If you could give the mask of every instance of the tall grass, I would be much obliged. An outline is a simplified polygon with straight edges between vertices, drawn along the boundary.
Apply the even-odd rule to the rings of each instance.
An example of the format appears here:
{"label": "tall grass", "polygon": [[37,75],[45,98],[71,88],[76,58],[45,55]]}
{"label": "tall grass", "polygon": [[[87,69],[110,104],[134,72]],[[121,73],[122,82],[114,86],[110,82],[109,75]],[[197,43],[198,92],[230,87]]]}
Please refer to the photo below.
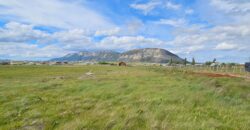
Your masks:
{"label": "tall grass", "polygon": [[[249,129],[250,123],[250,82],[240,78],[213,78],[199,75],[195,75],[181,71],[175,70],[169,70],[162,67],[128,67],[106,66],[96,66],[18,66],[0,67],[0,129],[6,130],[11,129],[66,129],[64,130],[73,129],[79,130],[84,129],[118,129],[136,130],[141,129],[204,129]],[[84,74],[91,71],[94,75],[90,77]]]}

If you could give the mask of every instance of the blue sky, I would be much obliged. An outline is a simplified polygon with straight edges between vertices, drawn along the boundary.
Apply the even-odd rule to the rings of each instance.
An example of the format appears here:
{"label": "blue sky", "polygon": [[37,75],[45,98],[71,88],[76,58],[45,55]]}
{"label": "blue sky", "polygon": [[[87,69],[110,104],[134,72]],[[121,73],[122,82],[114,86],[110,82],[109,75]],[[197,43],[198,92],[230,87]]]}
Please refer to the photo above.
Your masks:
{"label": "blue sky", "polygon": [[41,0],[0,0],[0,59],[29,60],[47,60],[51,58],[58,57],[71,53],[87,50],[112,50],[121,52],[132,49],[143,48],[164,48],[182,57],[190,59],[193,57],[200,62],[208,61],[214,58],[222,62],[238,62],[242,63],[249,60],[250,54],[250,0],[149,0]]}

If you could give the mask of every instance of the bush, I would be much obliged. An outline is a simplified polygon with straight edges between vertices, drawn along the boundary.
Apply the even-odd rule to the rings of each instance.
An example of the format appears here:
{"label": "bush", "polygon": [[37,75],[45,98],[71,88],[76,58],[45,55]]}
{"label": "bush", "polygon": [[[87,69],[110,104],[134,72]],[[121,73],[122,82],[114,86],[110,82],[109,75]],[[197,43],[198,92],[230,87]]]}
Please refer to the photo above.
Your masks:
{"label": "bush", "polygon": [[103,62],[98,62],[98,64],[105,65],[111,64],[110,63],[102,61]]}
{"label": "bush", "polygon": [[204,63],[206,64],[205,65],[211,66],[210,65],[214,62],[208,61]]}

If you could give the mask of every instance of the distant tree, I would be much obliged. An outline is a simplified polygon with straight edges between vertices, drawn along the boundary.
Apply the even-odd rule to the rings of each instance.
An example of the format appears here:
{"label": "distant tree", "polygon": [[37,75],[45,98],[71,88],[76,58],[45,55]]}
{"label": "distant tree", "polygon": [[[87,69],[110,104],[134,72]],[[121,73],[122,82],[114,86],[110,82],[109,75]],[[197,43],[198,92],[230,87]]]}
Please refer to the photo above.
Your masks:
{"label": "distant tree", "polygon": [[216,58],[214,58],[213,61],[214,64],[216,62]]}
{"label": "distant tree", "polygon": [[176,61],[173,63],[180,64],[182,63],[180,61]]}
{"label": "distant tree", "polygon": [[98,63],[98,64],[103,65],[108,65],[110,63],[103,61],[99,62]]}
{"label": "distant tree", "polygon": [[187,58],[185,58],[184,60],[184,64],[186,67],[187,63]]}
{"label": "distant tree", "polygon": [[238,64],[236,63],[228,63],[227,65],[230,67],[236,66]]}
{"label": "distant tree", "polygon": [[172,65],[173,63],[173,59],[171,58],[169,62],[169,65]]}
{"label": "distant tree", "polygon": [[195,65],[196,63],[194,58],[192,58],[192,65]]}
{"label": "distant tree", "polygon": [[210,65],[214,62],[208,61],[204,63],[206,64],[205,65],[211,66]]}

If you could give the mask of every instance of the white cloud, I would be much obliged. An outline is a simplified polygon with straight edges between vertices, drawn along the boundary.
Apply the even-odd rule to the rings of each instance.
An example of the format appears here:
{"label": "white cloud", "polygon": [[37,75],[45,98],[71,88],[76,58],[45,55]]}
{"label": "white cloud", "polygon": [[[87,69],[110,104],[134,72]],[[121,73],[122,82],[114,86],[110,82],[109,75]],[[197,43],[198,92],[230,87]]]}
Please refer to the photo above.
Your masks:
{"label": "white cloud", "polygon": [[207,11],[210,12],[206,15],[212,18],[216,18],[212,21],[216,21],[214,27],[209,28],[205,30],[201,35],[205,35],[209,37],[209,41],[212,42],[214,47],[211,49],[220,50],[232,50],[236,52],[237,51],[243,53],[243,51],[248,52],[246,51],[250,49],[250,42],[249,44],[250,36],[250,1],[246,0],[211,0],[209,1],[210,9],[216,10],[214,12],[212,11]]}
{"label": "white cloud", "polygon": [[225,11],[227,13],[245,13],[250,11],[250,3],[249,1],[245,1],[239,0],[240,1],[232,0],[211,0],[210,4],[216,7],[220,10]]}
{"label": "white cloud", "polygon": [[69,30],[65,31],[57,32],[51,35],[52,38],[55,39],[56,39],[61,42],[72,43],[72,42],[74,43],[80,41],[80,42],[83,41],[89,41],[90,38],[88,37],[86,32],[84,31],[86,30],[76,29],[72,29],[74,30]]}
{"label": "white cloud", "polygon": [[143,22],[144,21],[142,21],[138,19],[133,19],[131,20],[126,22],[126,24],[121,27],[120,32],[120,36],[123,36],[121,35],[125,36],[138,35],[138,33],[139,33],[143,30],[145,26]]}
{"label": "white cloud", "polygon": [[177,46],[182,45],[180,46],[187,45],[200,45],[206,43],[209,39],[206,35],[202,36],[204,35],[195,34],[191,34],[189,35],[188,34],[184,35],[176,36],[174,40],[173,40],[170,42],[174,45],[179,45]]}
{"label": "white cloud", "polygon": [[[12,43],[16,43],[13,45],[17,45],[18,42],[24,46],[23,43],[27,43],[27,45],[35,45],[39,48],[39,45],[46,46],[53,44],[57,46],[60,46],[60,48],[69,51],[77,51],[91,48],[95,44],[93,44],[91,35],[93,35],[94,34],[90,32],[85,30],[79,29],[74,29],[56,32],[54,33],[49,33],[35,29],[32,25],[16,23],[17,22],[11,22],[6,24],[3,28],[0,28],[0,42],[3,43],[8,43],[6,42]],[[33,42],[33,44],[29,43]],[[6,46],[8,45],[3,45]],[[31,47],[33,46],[28,46]],[[61,52],[56,52],[59,53]]]}
{"label": "white cloud", "polygon": [[174,27],[178,27],[186,25],[188,23],[183,19],[161,19],[158,21],[153,23],[165,25],[169,25]]}
{"label": "white cloud", "polygon": [[206,45],[191,45],[187,46],[180,46],[170,51],[173,52],[176,54],[190,54],[190,53],[206,49],[205,46]]}
{"label": "white cloud", "polygon": [[126,50],[138,48],[153,47],[162,47],[164,46],[164,42],[160,40],[153,38],[146,38],[142,36],[127,36],[119,37],[113,36],[111,37],[107,37],[100,41],[97,46],[100,48],[105,49],[111,49],[122,50]]}
{"label": "white cloud", "polygon": [[117,28],[106,30],[98,30],[95,32],[95,36],[110,36],[115,35],[119,33],[120,33],[121,29],[117,27]]}
{"label": "white cloud", "polygon": [[93,45],[91,36],[87,36],[86,34],[89,34],[86,31],[78,29],[74,29],[72,30],[65,31],[59,32],[57,32],[51,35],[52,40],[56,40],[59,43],[56,43],[62,47],[60,48],[66,49],[64,50],[75,51],[79,51],[84,49],[88,49],[92,47]]}
{"label": "white cloud", "polygon": [[224,42],[219,44],[214,48],[217,50],[232,50],[237,49],[237,45],[236,44],[232,44]]}
{"label": "white cloud", "polygon": [[160,5],[161,5],[161,2],[159,1],[150,1],[150,2],[142,4],[132,4],[129,6],[133,8],[141,11],[146,15]]}
{"label": "white cloud", "polygon": [[36,42],[38,43],[36,44],[44,44],[52,42],[58,42],[58,44],[62,44],[65,45],[61,47],[67,46],[73,49],[72,47],[77,46],[76,48],[80,45],[87,45],[92,42],[91,41],[91,32],[81,29],[74,29],[56,32],[54,33],[47,33],[47,32],[36,29],[31,25],[27,24],[22,24],[15,22],[11,22],[6,24],[3,28],[0,28],[0,42],[25,42],[27,43],[31,41]]}
{"label": "white cloud", "polygon": [[[151,47],[164,47],[164,42],[160,40],[153,38],[146,38],[142,36],[112,36],[116,33],[121,30],[119,29],[112,30],[106,31],[101,31],[93,33],[85,30],[79,29],[73,29],[60,31],[52,33],[48,33],[34,28],[34,26],[27,24],[22,24],[14,22],[11,22],[6,24],[3,28],[0,28],[0,52],[1,50],[0,56],[8,57],[13,58],[17,57],[25,59],[28,58],[50,58],[58,56],[64,55],[70,52],[76,52],[88,49],[103,49],[122,50],[126,50],[138,48]],[[93,40],[93,36],[98,34],[99,35],[112,35],[107,37],[106,37],[99,42]],[[35,42],[35,44],[30,42],[30,41]]]}
{"label": "white cloud", "polygon": [[193,45],[195,46],[191,46],[187,47],[187,53],[188,53],[201,50],[205,48],[205,46],[203,45]]}
{"label": "white cloud", "polygon": [[[250,42],[249,44],[250,37],[250,33],[248,27],[244,25],[233,25],[229,26],[225,25],[226,26],[217,26],[210,28],[196,28],[190,29],[190,27],[183,27],[177,30],[174,34],[175,34],[175,38],[168,43],[170,43],[178,49],[178,48],[182,48],[181,52],[186,52],[188,53],[197,51],[201,50],[205,48],[207,50],[227,50],[242,51],[249,50],[250,48]],[[221,44],[216,44],[219,43]]]}
{"label": "white cloud", "polygon": [[190,15],[194,13],[194,10],[192,9],[186,9],[185,11],[185,15],[186,14]]}
{"label": "white cloud", "polygon": [[150,1],[146,3],[139,3],[141,4],[135,3],[130,5],[130,7],[134,8],[134,9],[142,11],[144,15],[147,15],[155,9],[158,8],[162,8],[170,10],[177,10],[181,9],[182,6],[178,4],[173,3],[169,1],[153,0]]}
{"label": "white cloud", "polygon": [[39,30],[34,30],[32,25],[22,24],[15,22],[9,22],[2,28],[0,28],[0,41],[5,42],[24,42],[28,40],[37,40],[46,38],[50,35],[46,33]]}
{"label": "white cloud", "polygon": [[168,9],[179,10],[181,7],[181,5],[173,3],[169,1],[167,1],[165,5],[166,8]]}
{"label": "white cloud", "polygon": [[[166,44],[170,44],[172,50],[179,53],[186,53],[197,52],[200,50],[207,51],[211,51],[211,55],[215,52],[221,52],[221,50],[230,50],[241,53],[243,52],[249,55],[250,43],[250,1],[244,0],[216,0],[204,1],[211,4],[203,5],[207,6],[208,14],[202,14],[205,12],[199,12],[196,7],[189,8],[175,3],[172,3],[168,0],[150,0],[146,3],[136,3],[129,5],[135,9],[141,11],[146,15],[159,13],[162,19],[155,22],[145,22],[145,19],[133,21],[127,25],[116,26],[107,18],[92,9],[88,8],[83,4],[68,2],[60,0],[35,0],[31,2],[28,0],[0,0],[0,14],[2,20],[7,21],[12,20],[17,22],[11,22],[0,28],[0,56],[4,55],[17,56],[19,53],[21,57],[53,57],[73,51],[80,51],[84,49],[103,49],[126,50],[137,48],[154,47],[164,48]],[[37,25],[44,25],[49,28],[51,26],[60,28],[61,30],[57,32],[48,32],[37,29]],[[190,24],[188,19],[179,18],[178,13],[184,13],[180,16],[185,16],[195,13],[201,18],[191,17]],[[166,16],[164,12],[156,12],[158,11],[175,11],[178,16]],[[170,39],[167,43],[157,38]],[[103,36],[105,39],[94,39],[96,36]],[[217,21],[212,23],[208,17]],[[195,24],[196,20],[204,24]],[[169,31],[168,26],[172,27]],[[232,51],[223,51],[227,53]],[[33,41],[37,41],[34,45]],[[164,13],[162,16],[160,13]]]}
{"label": "white cloud", "polygon": [[212,31],[214,33],[222,33],[228,36],[235,38],[245,37],[249,37],[250,35],[250,25],[248,24],[242,24],[238,25],[232,25],[218,26],[213,28]]}
{"label": "white cloud", "polygon": [[3,19],[11,20],[19,22],[23,22],[38,25],[50,26],[62,28],[79,28],[95,30],[96,29],[105,29],[110,28],[114,26],[112,22],[106,17],[95,11],[88,8],[84,5],[79,3],[73,2],[67,2],[60,0],[31,0],[33,1],[27,0],[0,0],[0,14]]}
{"label": "white cloud", "polygon": [[[26,31],[18,30],[19,28],[12,29],[11,31],[16,33],[12,34],[14,35],[9,35],[3,39],[0,38],[0,56],[3,57],[7,57],[16,59],[31,59],[38,58],[43,59],[62,56],[68,53],[73,52],[77,52],[85,49],[89,49],[94,47],[95,45],[92,41],[91,37],[86,35],[86,32],[83,30],[76,29],[48,34],[46,32],[46,37],[43,37],[43,35],[37,35],[36,33],[32,33],[38,31],[31,27],[31,28],[24,30]],[[30,43],[30,41],[34,41],[32,40],[37,40],[36,44]],[[20,25],[25,27],[29,27],[29,25],[24,25],[20,24]],[[39,32],[42,34],[45,32]],[[8,29],[7,32],[9,32]]]}
{"label": "white cloud", "polygon": [[0,42],[0,55],[1,57],[5,57],[23,60],[23,59],[27,60],[34,59],[41,59],[55,57],[62,56],[67,53],[69,53],[69,51],[66,51],[59,47],[50,45],[50,46],[43,47],[39,47],[38,45],[24,43],[10,42],[6,43],[2,42]]}

